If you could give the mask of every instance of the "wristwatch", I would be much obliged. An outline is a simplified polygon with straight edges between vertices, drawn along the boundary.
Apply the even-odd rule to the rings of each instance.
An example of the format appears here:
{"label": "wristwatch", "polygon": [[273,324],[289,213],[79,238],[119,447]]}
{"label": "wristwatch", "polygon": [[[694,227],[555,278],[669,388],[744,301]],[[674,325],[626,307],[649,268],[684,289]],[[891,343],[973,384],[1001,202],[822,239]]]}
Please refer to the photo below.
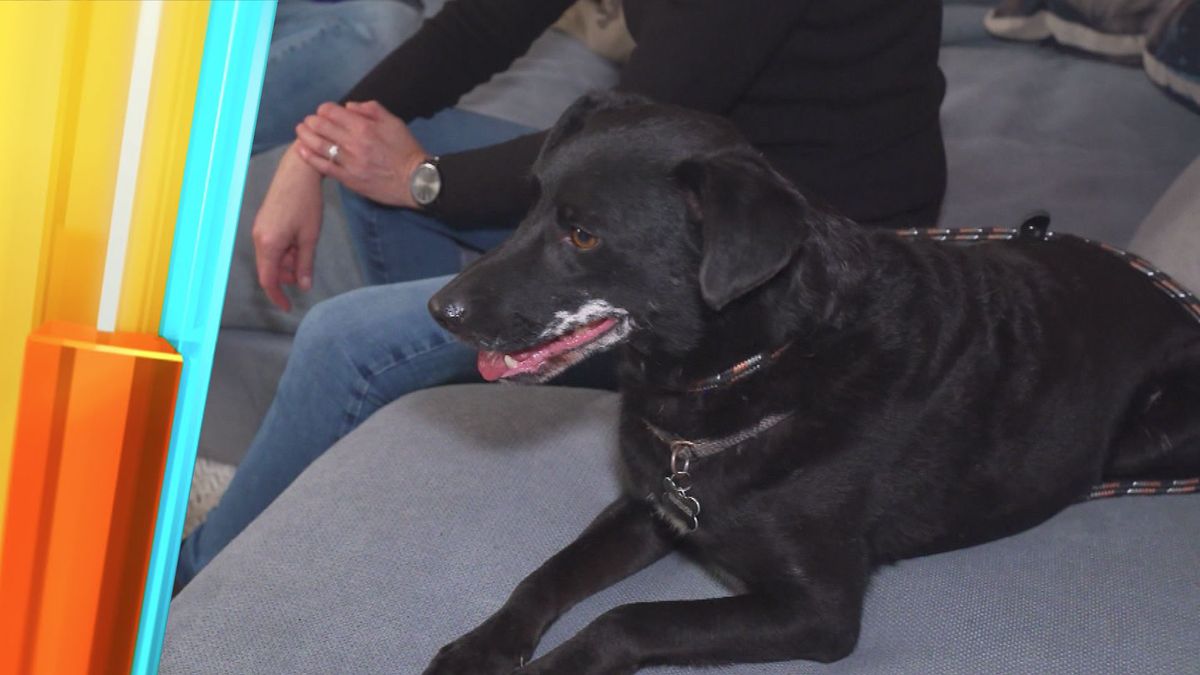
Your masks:
{"label": "wristwatch", "polygon": [[442,185],[441,175],[438,167],[439,157],[434,156],[428,158],[417,166],[411,177],[410,186],[411,195],[418,206],[426,207],[434,203],[440,194]]}

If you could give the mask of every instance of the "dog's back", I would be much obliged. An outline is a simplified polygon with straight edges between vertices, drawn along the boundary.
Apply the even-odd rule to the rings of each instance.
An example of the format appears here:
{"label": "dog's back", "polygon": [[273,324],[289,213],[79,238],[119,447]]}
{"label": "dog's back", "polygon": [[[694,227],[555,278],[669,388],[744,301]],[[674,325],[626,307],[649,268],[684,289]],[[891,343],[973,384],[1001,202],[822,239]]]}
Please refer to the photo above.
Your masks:
{"label": "dog's back", "polygon": [[968,545],[1020,531],[1058,512],[1107,476],[1160,478],[1200,473],[1200,322],[1124,260],[1096,245],[1071,237],[964,245],[929,242],[886,241],[886,235],[876,235],[882,259],[898,267],[887,271],[901,279],[878,304],[885,309],[876,321],[904,355],[896,389],[879,411],[880,437],[895,439],[885,467],[876,472],[877,553],[886,560]]}

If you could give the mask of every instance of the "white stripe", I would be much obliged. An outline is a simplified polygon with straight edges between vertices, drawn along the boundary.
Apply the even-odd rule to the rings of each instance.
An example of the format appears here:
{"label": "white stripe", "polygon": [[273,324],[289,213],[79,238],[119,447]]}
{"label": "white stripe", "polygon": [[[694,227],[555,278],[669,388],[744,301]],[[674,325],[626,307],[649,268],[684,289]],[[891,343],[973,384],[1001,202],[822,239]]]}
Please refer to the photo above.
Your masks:
{"label": "white stripe", "polygon": [[99,331],[115,331],[127,252],[135,189],[140,161],[145,121],[162,9],[161,0],[142,0],[138,20],[131,79],[129,89],[104,271],[97,324]]}

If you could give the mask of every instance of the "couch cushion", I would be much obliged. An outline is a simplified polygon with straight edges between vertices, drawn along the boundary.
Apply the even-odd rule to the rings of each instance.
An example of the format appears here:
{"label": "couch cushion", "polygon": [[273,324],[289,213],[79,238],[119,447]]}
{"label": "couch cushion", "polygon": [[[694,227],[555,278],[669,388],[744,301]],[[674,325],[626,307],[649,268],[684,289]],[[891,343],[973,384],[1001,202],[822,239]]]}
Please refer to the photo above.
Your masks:
{"label": "couch cushion", "polygon": [[205,407],[205,422],[202,426],[197,455],[235,466],[240,463],[272,401],[277,385],[286,364],[293,340],[292,334],[224,327],[218,335],[211,380]]}
{"label": "couch cushion", "polygon": [[1143,256],[1195,293],[1200,293],[1200,157],[1176,180],[1158,202],[1138,229],[1130,246],[1131,250]]}
{"label": "couch cushion", "polygon": [[[385,408],[319,459],[172,602],[160,673],[419,673],[438,648],[490,615],[523,576],[572,539],[616,493],[615,458],[617,396],[590,390],[472,385],[417,392]],[[726,667],[704,673],[995,673],[1190,672],[1200,652],[1200,496],[1120,498],[1075,506],[1032,531],[976,548],[904,562],[881,571],[869,591],[861,640],[853,656],[830,666],[802,663]],[[607,608],[630,601],[706,597],[727,592],[696,565],[674,555],[582,603],[548,631],[540,651],[560,642]],[[682,675],[693,670],[654,670]]]}

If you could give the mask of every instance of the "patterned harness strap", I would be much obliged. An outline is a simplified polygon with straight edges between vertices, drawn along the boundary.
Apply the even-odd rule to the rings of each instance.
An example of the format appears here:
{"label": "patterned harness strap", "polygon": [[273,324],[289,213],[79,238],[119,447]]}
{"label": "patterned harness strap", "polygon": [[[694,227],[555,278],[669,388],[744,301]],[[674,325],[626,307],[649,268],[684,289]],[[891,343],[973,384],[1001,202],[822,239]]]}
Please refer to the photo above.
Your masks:
{"label": "patterned harness strap", "polygon": [[1190,494],[1200,492],[1200,477],[1195,478],[1172,480],[1121,480],[1105,482],[1094,486],[1086,497],[1080,501],[1119,496],[1138,495]]}
{"label": "patterned harness strap", "polygon": [[[1157,269],[1140,256],[1105,243],[1073,235],[1061,235],[1048,230],[1049,218],[1044,215],[1036,215],[1027,219],[1020,228],[959,228],[953,229],[931,228],[915,228],[897,231],[901,238],[954,242],[976,242],[1027,239],[1049,240],[1070,237],[1095,246],[1126,261],[1131,267],[1145,276],[1161,291],[1177,302],[1195,319],[1200,323],[1200,299],[1162,271]],[[1200,493],[1200,477],[1175,480],[1145,480],[1129,479],[1108,481],[1095,486],[1078,501],[1125,496],[1171,495]]]}

